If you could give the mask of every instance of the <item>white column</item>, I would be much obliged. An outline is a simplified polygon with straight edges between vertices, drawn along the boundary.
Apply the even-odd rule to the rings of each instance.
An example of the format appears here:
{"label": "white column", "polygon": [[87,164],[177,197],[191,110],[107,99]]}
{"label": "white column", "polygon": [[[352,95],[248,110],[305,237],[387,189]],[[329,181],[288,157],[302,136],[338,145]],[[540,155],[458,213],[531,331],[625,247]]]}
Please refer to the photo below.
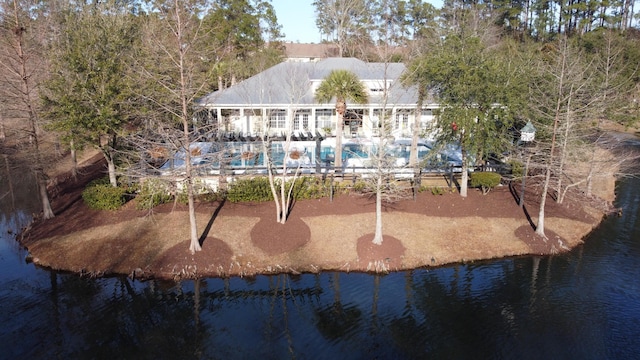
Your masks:
{"label": "white column", "polygon": [[[373,128],[372,124],[373,114],[373,109],[370,105],[366,110],[366,112],[363,116],[363,128],[364,136],[367,138],[371,138],[373,135]],[[366,119],[365,117],[366,114]]]}
{"label": "white column", "polygon": [[223,125],[221,108],[217,107],[219,108],[216,108],[216,112],[217,122],[218,131],[220,131]]}
{"label": "white column", "polygon": [[240,108],[239,110],[240,124],[241,129],[240,130],[241,134],[243,134],[247,132],[248,124],[249,122],[247,118],[245,118],[245,110],[244,108]]}
{"label": "white column", "polygon": [[293,128],[293,116],[294,112],[290,105],[287,109],[286,113],[285,128],[285,136],[289,136],[292,132]]}
{"label": "white column", "polygon": [[262,110],[262,114],[261,118],[262,118],[261,122],[261,126],[260,128],[263,135],[263,136],[267,136],[268,135],[268,131],[269,115],[267,110],[268,109],[263,107]]}

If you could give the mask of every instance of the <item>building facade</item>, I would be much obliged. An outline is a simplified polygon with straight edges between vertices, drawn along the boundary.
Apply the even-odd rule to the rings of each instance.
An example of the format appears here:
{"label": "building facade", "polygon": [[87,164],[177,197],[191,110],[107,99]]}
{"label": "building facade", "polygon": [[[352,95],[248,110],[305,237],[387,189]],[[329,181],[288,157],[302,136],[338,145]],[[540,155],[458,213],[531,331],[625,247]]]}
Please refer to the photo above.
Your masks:
{"label": "building facade", "polygon": [[214,126],[219,132],[231,133],[244,137],[280,136],[290,134],[297,136],[321,135],[326,138],[335,135],[338,117],[335,108],[335,103],[317,103],[314,96],[315,91],[332,70],[342,69],[350,71],[357,75],[368,91],[370,103],[362,105],[347,103],[343,132],[345,138],[372,138],[380,135],[380,127],[386,124],[387,134],[397,138],[411,137],[416,120],[423,135],[427,133],[435,119],[434,112],[438,107],[430,98],[425,99],[423,109],[416,117],[417,91],[416,87],[406,87],[401,84],[400,78],[407,68],[401,63],[369,63],[353,58],[326,58],[313,61],[285,61],[229,88],[213,92],[200,99],[196,104],[199,110],[197,114],[198,121]]}

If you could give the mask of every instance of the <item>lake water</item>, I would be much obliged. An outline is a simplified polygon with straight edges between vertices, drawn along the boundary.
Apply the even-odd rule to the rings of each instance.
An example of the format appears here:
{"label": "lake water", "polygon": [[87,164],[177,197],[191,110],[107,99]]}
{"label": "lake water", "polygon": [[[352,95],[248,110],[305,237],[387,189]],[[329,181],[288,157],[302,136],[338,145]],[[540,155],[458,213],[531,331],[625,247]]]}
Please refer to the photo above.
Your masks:
{"label": "lake water", "polygon": [[0,198],[2,209],[0,227],[0,359],[251,359],[419,359],[640,359],[640,179],[626,179],[618,184],[617,206],[623,208],[622,217],[610,217],[579,247],[567,254],[543,257],[526,257],[456,265],[435,269],[393,273],[383,276],[354,273],[327,273],[292,276],[287,275],[174,282],[155,281],[139,282],[124,278],[90,279],[41,269],[25,262],[26,252],[15,242],[15,234],[39,207],[28,173],[13,179],[11,185],[18,197],[7,195],[7,173],[1,171]]}

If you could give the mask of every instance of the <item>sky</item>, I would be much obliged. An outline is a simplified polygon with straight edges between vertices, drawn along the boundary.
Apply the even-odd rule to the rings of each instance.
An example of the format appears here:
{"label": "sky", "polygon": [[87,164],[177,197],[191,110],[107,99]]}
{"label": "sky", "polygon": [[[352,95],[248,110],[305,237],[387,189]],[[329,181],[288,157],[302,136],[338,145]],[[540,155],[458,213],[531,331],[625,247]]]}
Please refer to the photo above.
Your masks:
{"label": "sky", "polygon": [[[315,22],[316,18],[315,13],[315,9],[312,4],[313,0],[272,0],[272,5],[276,12],[278,23],[282,25],[282,31],[285,35],[284,40],[289,42],[312,43],[320,43],[322,39]],[[437,7],[441,6],[442,0],[430,0],[429,2],[433,4]]]}
{"label": "sky", "polygon": [[278,23],[282,25],[282,31],[285,35],[284,40],[289,42],[312,43],[317,43],[321,42],[321,36],[315,23],[315,9],[312,4],[313,0],[272,0],[272,5],[276,13]]}

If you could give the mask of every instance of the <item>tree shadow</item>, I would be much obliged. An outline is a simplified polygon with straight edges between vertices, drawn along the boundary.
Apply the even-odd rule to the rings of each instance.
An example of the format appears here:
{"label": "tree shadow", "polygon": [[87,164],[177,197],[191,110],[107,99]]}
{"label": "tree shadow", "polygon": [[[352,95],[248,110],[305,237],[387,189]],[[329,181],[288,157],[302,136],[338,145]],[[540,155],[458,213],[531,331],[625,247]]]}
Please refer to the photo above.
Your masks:
{"label": "tree shadow", "polygon": [[213,224],[219,213],[226,202],[226,198],[222,198],[224,199],[219,203],[217,207],[213,213],[204,230],[198,241],[199,241],[200,246],[203,246],[205,239],[207,238]]}
{"label": "tree shadow", "polygon": [[[516,204],[520,204],[521,200],[523,200],[519,194],[512,181],[510,182],[509,183],[509,190],[516,203]],[[520,207],[523,209],[524,214],[526,218],[533,230],[536,230],[537,226],[534,223],[529,212],[528,211],[527,206],[523,203],[524,204]]]}
{"label": "tree shadow", "polygon": [[304,180],[303,182],[294,188],[291,194],[292,195],[290,200],[287,206],[286,212],[286,216],[285,221],[289,219],[297,201],[297,200],[302,192],[304,187],[306,186],[306,181],[308,180]]}
{"label": "tree shadow", "polygon": [[291,200],[288,205],[287,213],[285,221],[286,220],[288,220],[291,215],[291,211],[292,212],[296,202],[297,201],[296,196],[293,196]]}
{"label": "tree shadow", "polygon": [[454,173],[453,170],[451,170],[443,175],[447,184],[451,190],[454,186],[458,192],[460,191],[461,187],[461,186]]}

